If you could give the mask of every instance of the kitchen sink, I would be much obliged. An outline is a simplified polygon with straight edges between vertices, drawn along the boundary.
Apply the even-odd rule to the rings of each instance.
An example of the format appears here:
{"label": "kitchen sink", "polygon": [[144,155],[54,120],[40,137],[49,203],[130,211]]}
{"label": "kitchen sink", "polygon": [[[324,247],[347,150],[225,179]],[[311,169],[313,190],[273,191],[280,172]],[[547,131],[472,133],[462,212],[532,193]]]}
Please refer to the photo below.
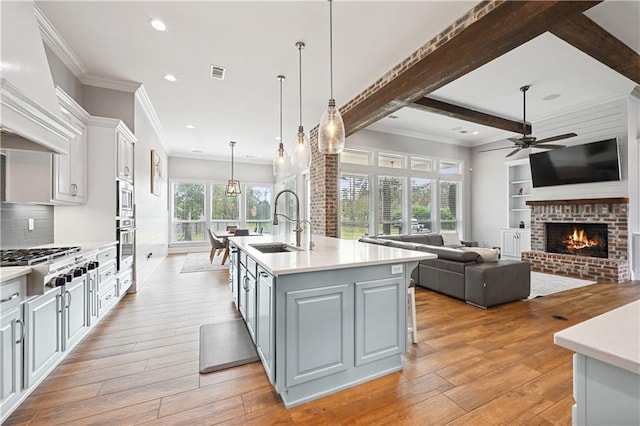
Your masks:
{"label": "kitchen sink", "polygon": [[249,244],[249,245],[262,253],[268,254],[271,253],[282,253],[299,251],[300,249],[290,245],[283,242],[274,242],[270,243]]}

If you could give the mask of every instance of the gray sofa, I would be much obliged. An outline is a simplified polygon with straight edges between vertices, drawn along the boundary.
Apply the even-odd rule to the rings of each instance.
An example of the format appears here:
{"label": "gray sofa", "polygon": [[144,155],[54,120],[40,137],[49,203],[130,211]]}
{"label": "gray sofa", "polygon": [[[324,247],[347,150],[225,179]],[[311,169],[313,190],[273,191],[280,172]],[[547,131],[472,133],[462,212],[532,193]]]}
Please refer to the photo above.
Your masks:
{"label": "gray sofa", "polygon": [[463,300],[473,305],[485,308],[526,298],[530,292],[530,263],[514,260],[499,260],[497,250],[478,248],[476,243],[461,241],[461,245],[445,246],[442,235],[437,234],[402,235],[369,237],[360,238],[361,242],[377,244],[413,250],[423,251],[436,254],[439,258],[420,261],[418,266],[412,271],[412,278],[417,285]]}

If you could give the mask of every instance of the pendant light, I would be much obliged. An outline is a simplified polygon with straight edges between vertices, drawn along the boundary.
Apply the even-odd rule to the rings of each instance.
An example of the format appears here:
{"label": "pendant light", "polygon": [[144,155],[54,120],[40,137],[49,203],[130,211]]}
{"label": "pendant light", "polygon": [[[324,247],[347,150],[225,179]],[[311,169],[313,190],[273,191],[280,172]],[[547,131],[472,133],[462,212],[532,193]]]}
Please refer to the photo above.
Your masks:
{"label": "pendant light", "polygon": [[282,75],[277,76],[280,82],[280,139],[279,146],[277,150],[275,155],[273,167],[276,178],[283,178],[287,176],[289,172],[289,168],[290,160],[284,148],[282,140],[282,82],[286,77]]}
{"label": "pendant light", "polygon": [[339,154],[344,150],[345,144],[345,130],[343,121],[340,113],[335,106],[335,100],[333,96],[333,52],[332,29],[332,0],[328,0],[330,5],[330,69],[331,97],[328,103],[328,108],[323,114],[319,125],[318,136],[318,148],[321,153],[328,154]]}
{"label": "pendant light", "polygon": [[304,42],[299,41],[295,44],[299,51],[299,115],[300,113],[298,131],[293,143],[293,147],[291,153],[291,163],[295,171],[303,171],[309,167],[311,158],[309,141],[304,132],[302,121],[302,50],[305,46]]}
{"label": "pendant light", "polygon": [[231,179],[229,179],[226,188],[225,194],[229,197],[236,197],[241,194],[240,181],[234,179],[234,147],[236,142],[232,141],[230,142],[231,150]]}

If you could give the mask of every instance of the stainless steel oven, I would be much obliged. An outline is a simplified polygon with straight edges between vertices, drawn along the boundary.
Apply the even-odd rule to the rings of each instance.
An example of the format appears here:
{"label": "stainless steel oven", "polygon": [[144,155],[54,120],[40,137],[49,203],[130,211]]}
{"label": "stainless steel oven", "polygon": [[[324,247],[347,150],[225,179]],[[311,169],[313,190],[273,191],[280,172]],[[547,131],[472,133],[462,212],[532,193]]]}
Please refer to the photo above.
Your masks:
{"label": "stainless steel oven", "polygon": [[117,216],[125,218],[134,216],[134,190],[133,186],[127,182],[119,180],[118,183],[118,207]]}
{"label": "stainless steel oven", "polygon": [[133,264],[135,252],[135,228],[133,219],[125,219],[119,218],[117,221],[118,252],[117,256],[118,262],[118,272]]}

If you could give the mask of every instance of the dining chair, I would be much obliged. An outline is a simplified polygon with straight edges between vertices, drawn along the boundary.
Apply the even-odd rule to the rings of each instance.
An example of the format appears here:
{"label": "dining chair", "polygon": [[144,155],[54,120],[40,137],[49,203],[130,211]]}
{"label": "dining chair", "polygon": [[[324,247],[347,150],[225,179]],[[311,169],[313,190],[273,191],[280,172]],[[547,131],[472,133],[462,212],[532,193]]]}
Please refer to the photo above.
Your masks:
{"label": "dining chair", "polygon": [[225,250],[226,246],[225,243],[219,240],[216,237],[215,238],[211,229],[208,229],[208,233],[210,242],[211,243],[210,262],[213,263],[213,260],[216,255]]}

